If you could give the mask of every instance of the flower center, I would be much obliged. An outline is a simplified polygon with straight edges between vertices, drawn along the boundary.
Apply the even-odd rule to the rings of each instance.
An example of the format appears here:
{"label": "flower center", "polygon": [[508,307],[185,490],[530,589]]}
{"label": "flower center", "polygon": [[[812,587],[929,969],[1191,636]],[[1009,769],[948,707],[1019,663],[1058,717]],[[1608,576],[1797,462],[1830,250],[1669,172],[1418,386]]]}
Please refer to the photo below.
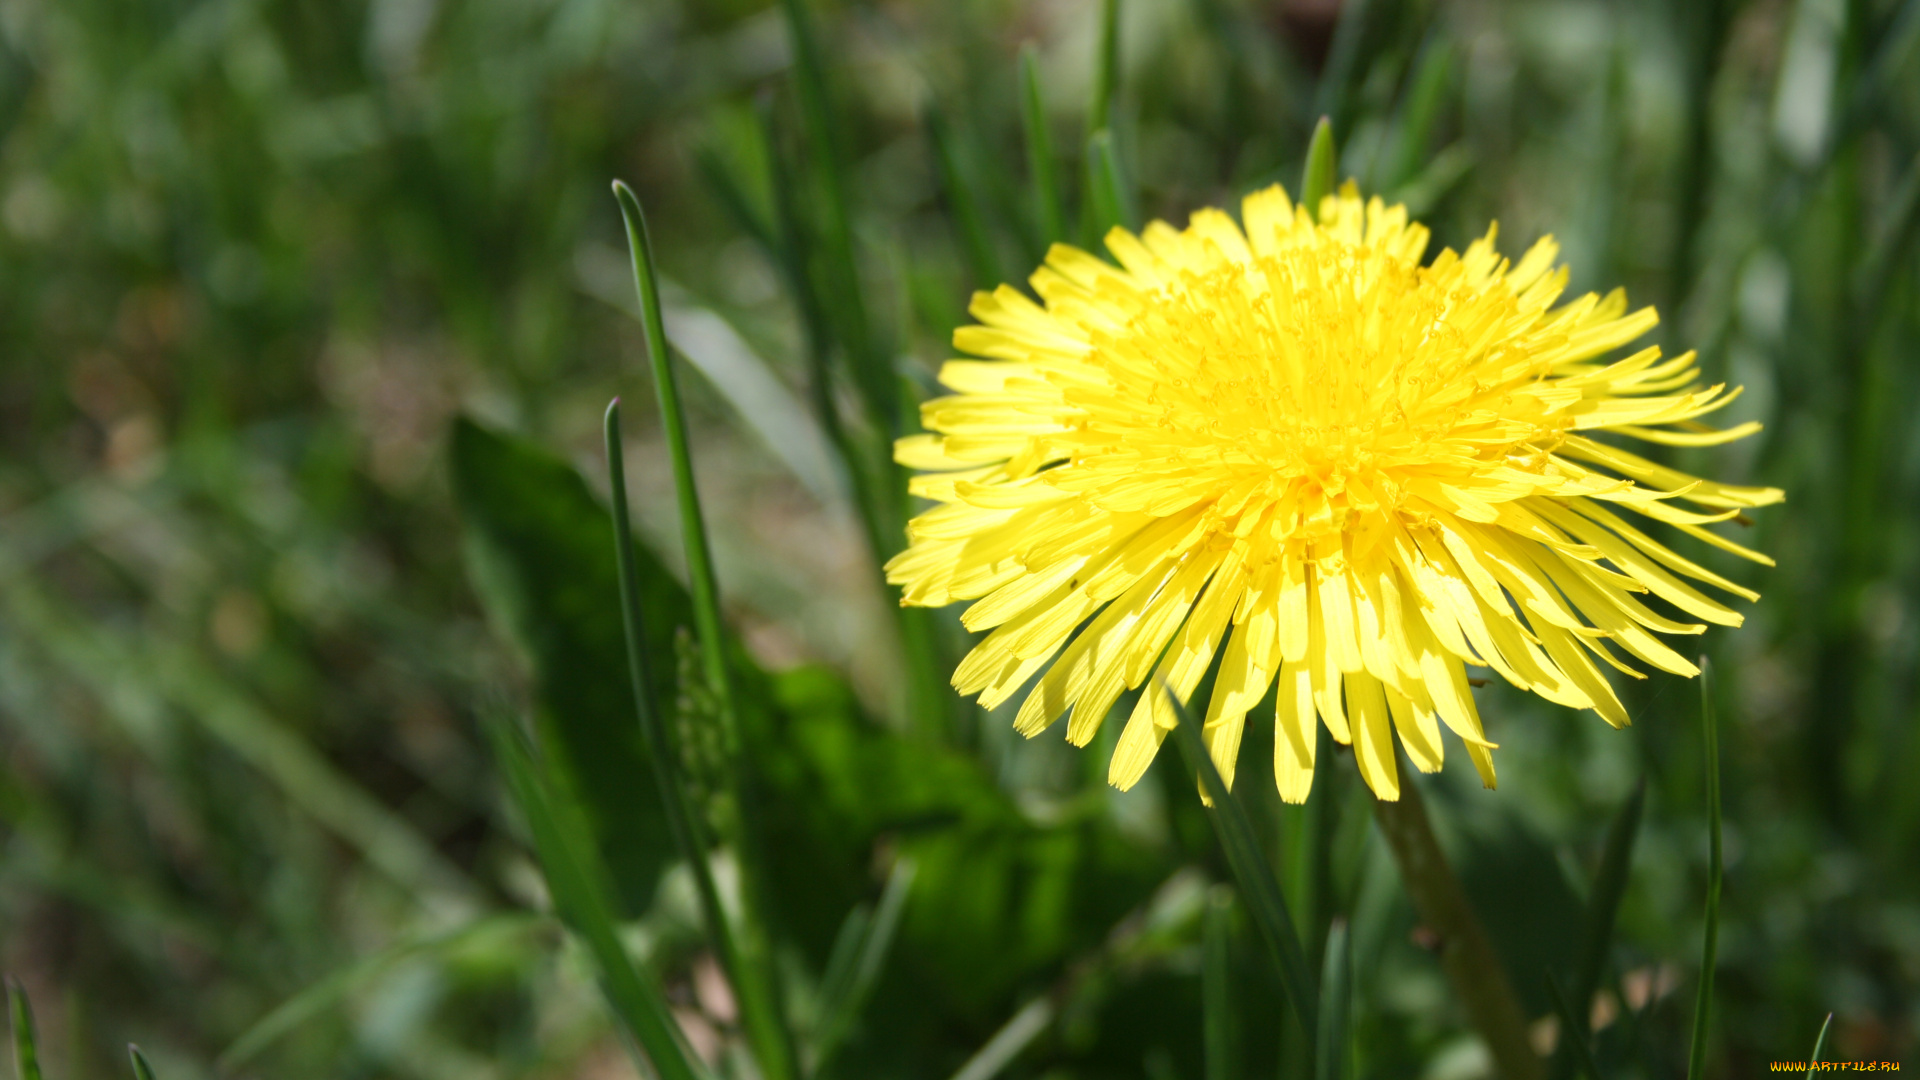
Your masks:
{"label": "flower center", "polygon": [[1140,305],[1124,327],[1094,333],[1093,362],[1106,370],[1108,386],[1065,388],[1065,401],[1083,411],[1082,437],[1067,470],[1089,474],[1054,482],[1083,489],[1104,508],[1166,513],[1210,499],[1227,528],[1247,515],[1273,512],[1276,535],[1310,538],[1354,528],[1359,516],[1419,510],[1408,504],[1425,485],[1460,482],[1556,427],[1530,398],[1516,401],[1508,391],[1543,375],[1545,369],[1512,362],[1526,351],[1510,288],[1468,288],[1457,273],[1442,273],[1377,249],[1326,240],[1244,263],[1227,262],[1205,273],[1190,272]]}

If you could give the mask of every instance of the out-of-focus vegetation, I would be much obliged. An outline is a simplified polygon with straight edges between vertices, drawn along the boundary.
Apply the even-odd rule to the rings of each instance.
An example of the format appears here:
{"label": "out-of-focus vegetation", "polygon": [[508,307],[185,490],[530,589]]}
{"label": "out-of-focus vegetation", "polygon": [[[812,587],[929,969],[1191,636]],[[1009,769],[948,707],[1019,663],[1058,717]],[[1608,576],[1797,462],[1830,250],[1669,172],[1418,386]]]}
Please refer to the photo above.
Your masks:
{"label": "out-of-focus vegetation", "polygon": [[[836,1076],[949,1076],[1006,1025],[1029,1036],[1005,1076],[1200,1078],[1205,993],[1230,994],[1235,1075],[1283,1075],[1300,1058],[1253,926],[1208,898],[1226,869],[1173,754],[1131,795],[1104,789],[1105,756],[1034,741],[930,688],[921,665],[960,654],[952,616],[897,622],[872,566],[903,512],[873,402],[926,394],[971,289],[1022,278],[1052,232],[1102,217],[1170,217],[1298,175],[1311,121],[1325,113],[1341,135],[1340,174],[1405,202],[1457,248],[1498,219],[1508,249],[1557,233],[1580,291],[1620,285],[1663,311],[1659,340],[1748,391],[1729,413],[1768,425],[1697,471],[1789,491],[1751,530],[1776,570],[1688,552],[1765,594],[1743,630],[1708,634],[1720,694],[1727,865],[1710,1075],[1743,1076],[1807,1054],[1830,1011],[1829,1058],[1909,1061],[1920,1034],[1920,560],[1920,264],[1920,5],[1908,0],[1471,1],[1123,0],[1109,140],[1124,188],[1087,184],[1099,3],[818,3],[810,11],[829,96],[803,95],[787,12],[755,0],[4,0],[0,30],[0,961],[35,999],[47,1076],[118,1075],[135,1040],[163,1075],[604,1076],[630,1069],[583,953],[564,943],[485,724],[527,715],[599,839],[629,951],[658,976],[697,1051],[738,1055],[737,1006],[698,934],[694,888],[672,857],[627,690],[597,426],[607,397],[628,397],[629,451],[661,713],[695,729],[700,716],[670,476],[651,410],[620,220],[606,183],[624,176],[648,206],[694,422],[694,447],[743,681],[745,750],[761,783],[774,946],[796,1025]],[[1552,1025],[1546,970],[1568,978],[1608,824],[1644,775],[1649,794],[1595,1020],[1607,1075],[1675,1076],[1686,1051],[1707,870],[1705,777],[1696,687],[1660,675],[1629,688],[1630,731],[1490,686],[1482,704],[1503,754],[1497,793],[1452,769],[1426,785],[1455,863],[1544,1039]],[[1466,1080],[1490,1068],[1439,974],[1343,757],[1304,812],[1279,808],[1253,745],[1240,782],[1313,944],[1336,916],[1351,925],[1357,1075]],[[1019,51],[1029,41],[1063,211],[1031,198]],[[867,985],[849,958],[893,910],[899,925]],[[1227,943],[1229,977],[1203,994],[1203,926]],[[837,156],[849,217],[839,242],[829,156]]]}

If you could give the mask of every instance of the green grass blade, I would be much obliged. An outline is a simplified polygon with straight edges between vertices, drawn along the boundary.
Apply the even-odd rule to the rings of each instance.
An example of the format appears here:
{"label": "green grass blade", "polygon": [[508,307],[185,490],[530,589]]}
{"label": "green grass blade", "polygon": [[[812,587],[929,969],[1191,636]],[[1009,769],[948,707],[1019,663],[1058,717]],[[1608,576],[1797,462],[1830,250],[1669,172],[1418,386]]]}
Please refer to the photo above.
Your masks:
{"label": "green grass blade", "polygon": [[1815,1043],[1809,1062],[1808,1078],[1812,1078],[1818,1070],[1813,1067],[1820,1063],[1825,1050],[1826,1042],[1833,1016],[1830,1012],[1823,1023]]}
{"label": "green grass blade", "polygon": [[12,1027],[14,1055],[17,1080],[41,1080],[41,1072],[39,1067],[31,1007],[23,988],[9,978],[6,988]]}
{"label": "green grass blade", "polygon": [[1362,51],[1372,0],[1347,0],[1339,6],[1339,16],[1315,97],[1315,109],[1324,116],[1337,119],[1344,125],[1350,118],[1347,114],[1348,90],[1360,75],[1357,70],[1362,64]]}
{"label": "green grass blade", "polygon": [[990,290],[1005,280],[992,237],[986,226],[979,197],[964,169],[955,141],[955,136],[944,115],[936,105],[929,104],[925,112],[924,123],[934,156],[942,190],[946,196],[953,221],[959,233],[968,268],[978,289]]}
{"label": "green grass blade", "polygon": [[[642,643],[645,639],[633,551],[617,398],[608,406],[604,421],[627,659],[635,704],[672,832],[693,873],[707,930],[734,987],[738,990],[743,1022],[757,1055],[774,1077],[798,1076],[798,1067],[762,949],[743,947],[744,924],[738,933],[726,913],[709,865],[710,845],[702,819],[689,798],[687,785],[677,769],[677,748],[666,723],[653,712],[652,677]],[[702,653],[721,708],[729,759],[737,752],[732,699],[719,697],[719,688],[732,686],[723,666],[717,673],[711,659],[727,646],[719,628],[717,611],[708,611],[715,638],[702,641]],[[656,358],[656,371],[664,388],[672,376],[665,363]],[[682,514],[698,514],[697,500],[682,497]],[[696,525],[688,529],[690,555],[695,533],[704,547],[704,531]],[[678,414],[677,397],[671,407],[662,391],[662,413]],[[695,623],[702,623],[700,591],[695,589]],[[742,924],[751,918],[751,902],[743,906]],[[686,455],[676,454],[676,480]],[[743,865],[747,860],[745,845],[738,845]],[[684,452],[684,427],[678,426]],[[636,254],[637,266],[645,254]]]}
{"label": "green grass blade", "polygon": [[1557,977],[1549,970],[1545,974],[1548,991],[1560,1020],[1563,1041],[1568,1047],[1579,1066],[1591,1080],[1604,1080],[1586,1034],[1586,1025],[1569,1000]]}
{"label": "green grass blade", "polygon": [[830,997],[823,1005],[814,1071],[820,1074],[851,1033],[876,984],[897,933],[904,906],[915,876],[915,863],[904,856],[896,862],[874,914],[850,925],[857,937],[847,949],[845,963],[829,963]]}
{"label": "green grass blade", "polygon": [[1040,81],[1037,50],[1031,42],[1022,47],[1019,64],[1021,116],[1035,216],[1040,242],[1036,256],[1044,255],[1046,247],[1065,239],[1065,215],[1060,192],[1056,157]]}
{"label": "green grass blade", "polygon": [[1111,132],[1102,130],[1093,134],[1088,141],[1087,162],[1090,203],[1088,220],[1090,224],[1090,242],[1096,246],[1113,227],[1134,228],[1132,205]]}
{"label": "green grass blade", "polygon": [[136,1080],[155,1080],[155,1074],[137,1045],[129,1044],[128,1049],[132,1069]]}
{"label": "green grass blade", "polygon": [[557,911],[572,931],[582,939],[594,961],[609,1006],[662,1080],[707,1080],[708,1073],[686,1047],[660,988],[634,964],[619,936],[605,884],[592,857],[591,838],[575,807],[569,807],[543,774],[522,734],[507,719],[495,717],[486,722],[487,732],[516,801],[526,819]]}
{"label": "green grass blade", "polygon": [[1336,178],[1337,150],[1330,118],[1323,115],[1316,125],[1310,141],[1299,192],[1299,203],[1317,218],[1321,200],[1333,193]]}
{"label": "green grass blade", "polygon": [[1179,700],[1165,687],[1179,720],[1173,734],[1190,767],[1198,773],[1202,788],[1212,803],[1211,816],[1248,909],[1267,940],[1276,961],[1279,977],[1303,1031],[1317,1031],[1317,995],[1314,981],[1307,968],[1298,937],[1275,875],[1262,852],[1244,808],[1228,789],[1202,739],[1198,722]]}
{"label": "green grass blade", "polygon": [[1350,937],[1345,920],[1335,919],[1329,927],[1320,988],[1319,1022],[1314,1056],[1316,1080],[1345,1080],[1347,1062],[1350,1050],[1348,1043],[1352,997]]}
{"label": "green grass blade", "polygon": [[1701,662],[1702,723],[1707,775],[1707,793],[1710,831],[1709,878],[1702,963],[1693,1019],[1687,1080],[1700,1080],[1704,1073],[1716,957],[1723,873],[1722,820],[1717,720],[1714,698],[1713,673],[1709,661],[1703,655]]}
{"label": "green grass blade", "polygon": [[1093,85],[1087,120],[1087,129],[1090,136],[1095,132],[1112,128],[1119,75],[1120,59],[1119,32],[1119,0],[1102,0],[1100,24]]}
{"label": "green grass blade", "polygon": [[[695,628],[702,648],[705,677],[720,704],[729,752],[737,748],[737,708],[726,668],[726,651],[712,557],[694,479],[685,419],[664,327],[657,282],[644,215],[636,196],[624,182],[614,181],[613,188],[625,221],[651,368],[671,461],[694,608]],[[619,461],[617,452],[610,459]]]}
{"label": "green grass blade", "polygon": [[1233,1080],[1237,1075],[1233,1059],[1233,1000],[1231,974],[1231,921],[1233,898],[1231,888],[1217,884],[1208,892],[1203,931],[1203,1027],[1206,1080]]}
{"label": "green grass blade", "polygon": [[970,1058],[953,1076],[950,1080],[994,1080],[1029,1045],[1051,1025],[1057,1013],[1051,1000],[1043,995],[1031,1001],[1006,1022],[985,1045]]}
{"label": "green grass blade", "polygon": [[1376,178],[1375,190],[1386,191],[1396,190],[1420,172],[1429,152],[1434,131],[1453,85],[1455,50],[1449,41],[1433,41],[1423,52],[1405,98],[1391,156],[1384,173]]}
{"label": "green grass blade", "polygon": [[844,152],[839,144],[831,96],[806,0],[782,0],[794,56],[794,77],[813,178],[821,203],[821,235],[827,286],[824,297],[835,317],[836,331],[845,349],[870,422],[881,432],[890,435],[898,428],[898,390],[891,359],[875,345],[856,261]]}
{"label": "green grass blade", "polygon": [[504,930],[524,929],[548,923],[544,916],[515,912],[487,916],[446,933],[414,936],[332,972],[282,1002],[238,1036],[217,1058],[214,1069],[221,1074],[232,1074],[281,1037],[322,1013],[405,959],[468,942],[476,937]]}
{"label": "green grass blade", "polygon": [[[1571,985],[1571,1001],[1576,1003],[1592,1002],[1604,976],[1617,914],[1628,880],[1632,855],[1645,802],[1646,783],[1643,777],[1611,823],[1606,839],[1601,862],[1589,900],[1587,924]],[[1572,1019],[1581,1038],[1587,1037],[1586,1012],[1574,1011]],[[1561,1054],[1554,1075],[1564,1077],[1572,1065],[1572,1056]]]}

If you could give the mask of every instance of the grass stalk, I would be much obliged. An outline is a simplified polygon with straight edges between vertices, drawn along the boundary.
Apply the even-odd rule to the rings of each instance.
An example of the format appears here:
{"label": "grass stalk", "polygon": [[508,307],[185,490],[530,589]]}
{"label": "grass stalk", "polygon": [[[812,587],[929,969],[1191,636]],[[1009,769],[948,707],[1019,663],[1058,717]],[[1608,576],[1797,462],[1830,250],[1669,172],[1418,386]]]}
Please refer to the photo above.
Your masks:
{"label": "grass stalk", "polygon": [[1259,926],[1275,959],[1280,980],[1303,1031],[1317,1031],[1317,990],[1302,953],[1298,936],[1273,869],[1263,855],[1244,807],[1232,794],[1201,738],[1199,722],[1170,690],[1165,689],[1179,719],[1172,735],[1191,768],[1198,774],[1203,793],[1210,801],[1210,814],[1232,870],[1255,923]]}
{"label": "grass stalk", "polygon": [[1699,1080],[1704,1074],[1717,948],[1723,875],[1722,820],[1718,738],[1712,667],[1708,658],[1701,656],[1702,727],[1706,766],[1709,819],[1709,875],[1702,962],[1694,1012],[1687,1073],[1688,1080]]}
{"label": "grass stalk", "polygon": [[[1575,1007],[1571,1013],[1572,1033],[1587,1039],[1590,1012],[1584,1005],[1592,1001],[1605,974],[1617,912],[1627,884],[1633,850],[1645,801],[1646,783],[1643,777],[1610,824],[1600,865],[1588,903],[1587,922],[1571,985],[1571,1001]],[[1573,1039],[1564,1040],[1551,1073],[1559,1080],[1569,1077],[1574,1062],[1571,1050]]]}
{"label": "grass stalk", "polygon": [[1203,1033],[1206,1080],[1235,1080],[1237,1073],[1233,1057],[1233,1010],[1231,970],[1231,922],[1233,899],[1231,888],[1217,884],[1208,892],[1203,925]]}
{"label": "grass stalk", "polygon": [[1574,1004],[1570,1002],[1557,977],[1549,969],[1545,974],[1548,991],[1560,1020],[1563,1035],[1561,1041],[1582,1072],[1592,1080],[1604,1080],[1587,1035],[1587,1026]]}
{"label": "grass stalk", "polygon": [[1536,1080],[1544,1071],[1528,1040],[1526,1017],[1503,966],[1444,855],[1430,823],[1419,788],[1403,775],[1398,800],[1373,799],[1375,818],[1401,872],[1403,883],[1419,917],[1438,937],[1440,962],[1472,1025],[1491,1050],[1497,1072],[1507,1080]]}
{"label": "grass stalk", "polygon": [[5,984],[11,1021],[16,1080],[41,1080],[41,1072],[39,1067],[34,1023],[30,1003],[22,987],[9,978]]}
{"label": "grass stalk", "polygon": [[[796,1053],[782,1014],[764,939],[754,932],[755,896],[749,869],[750,847],[738,836],[736,846],[742,866],[742,910],[739,928],[729,919],[711,868],[712,847],[702,816],[690,799],[688,786],[678,772],[679,750],[668,725],[653,712],[652,679],[641,643],[644,639],[626,495],[617,398],[607,409],[605,431],[609,454],[623,621],[632,690],[671,831],[693,875],[704,922],[712,944],[739,997],[743,1024],[757,1059],[770,1077],[797,1078],[800,1074]],[[728,771],[740,799],[737,756]]]}
{"label": "grass stalk", "polygon": [[1816,1067],[1820,1064],[1825,1050],[1826,1042],[1833,1016],[1831,1011],[1825,1019],[1819,1032],[1809,1060],[1809,1068],[1807,1074],[1810,1080],[1819,1071]]}
{"label": "grass stalk", "polygon": [[1350,937],[1345,919],[1332,920],[1328,932],[1320,988],[1319,1022],[1314,1050],[1315,1080],[1345,1080],[1348,1061],[1352,990]]}
{"label": "grass stalk", "polygon": [[709,1080],[709,1074],[686,1045],[659,986],[636,967],[617,930],[603,868],[594,855],[590,830],[580,813],[537,762],[523,735],[507,719],[493,718],[485,725],[498,759],[529,828],[557,914],[583,942],[594,962],[607,1003],[631,1040],[630,1048],[644,1056],[659,1080]]}
{"label": "grass stalk", "polygon": [[1031,42],[1022,47],[1019,64],[1021,117],[1036,224],[1040,241],[1038,255],[1042,255],[1049,246],[1065,239],[1065,215],[1060,193],[1055,152],[1040,81],[1037,49]]}
{"label": "grass stalk", "polygon": [[136,1080],[155,1080],[154,1072],[137,1045],[129,1044],[128,1049],[131,1067]]}

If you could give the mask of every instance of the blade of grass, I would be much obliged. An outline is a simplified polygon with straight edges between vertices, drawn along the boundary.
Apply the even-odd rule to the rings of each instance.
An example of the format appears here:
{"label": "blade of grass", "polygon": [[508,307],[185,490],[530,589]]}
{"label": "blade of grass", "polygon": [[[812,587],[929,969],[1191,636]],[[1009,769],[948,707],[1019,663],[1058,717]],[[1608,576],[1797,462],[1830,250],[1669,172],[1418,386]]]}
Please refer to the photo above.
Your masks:
{"label": "blade of grass", "polygon": [[1371,6],[1370,0],[1347,0],[1340,5],[1338,20],[1314,100],[1317,113],[1340,122],[1346,128],[1348,89],[1356,77],[1355,69],[1360,66],[1361,50]]}
{"label": "blade of grass", "polygon": [[240,1034],[215,1061],[217,1073],[231,1074],[279,1038],[345,999],[348,995],[403,960],[467,942],[479,936],[503,930],[531,928],[549,922],[544,916],[515,912],[487,916],[446,933],[410,937],[393,946],[353,962],[325,976],[278,1005]]}
{"label": "blade of grass", "polygon": [[876,346],[862,290],[855,251],[844,152],[838,141],[829,86],[805,0],[782,0],[794,54],[794,83],[798,94],[802,125],[809,151],[809,163],[823,218],[820,238],[825,248],[822,264],[828,280],[823,299],[836,316],[836,331],[845,350],[870,423],[882,434],[890,437],[899,426],[898,403],[899,393],[890,358]]}
{"label": "blade of grass", "polygon": [[1706,764],[1709,819],[1709,876],[1702,963],[1693,1019],[1687,1080],[1700,1080],[1704,1073],[1717,947],[1720,902],[1723,878],[1722,824],[1718,738],[1712,668],[1707,658],[1701,657],[1702,728]]}
{"label": "blade of grass", "polygon": [[1548,991],[1560,1020],[1564,1043],[1568,1046],[1572,1057],[1592,1080],[1604,1080],[1587,1037],[1586,1026],[1568,999],[1557,977],[1549,970],[1544,973]]}
{"label": "blade of grass", "polygon": [[1179,720],[1173,734],[1187,763],[1198,774],[1203,792],[1211,801],[1211,817],[1248,908],[1267,941],[1276,961],[1279,977],[1303,1031],[1317,1031],[1317,991],[1302,954],[1299,939],[1273,871],[1263,855],[1243,806],[1231,793],[1201,738],[1199,725],[1176,695],[1163,686]]}
{"label": "blade of grass", "polygon": [[155,1074],[137,1045],[129,1044],[128,1049],[132,1069],[136,1080],[155,1080]]}
{"label": "blade of grass", "polygon": [[[852,927],[858,938],[848,944],[843,962],[831,964],[823,988],[823,1002],[813,1073],[821,1074],[850,1034],[876,983],[892,946],[915,875],[915,863],[904,856],[896,862],[873,915],[862,918]],[[837,941],[835,961],[842,960]]]}
{"label": "blade of grass", "polygon": [[1113,127],[1115,103],[1118,84],[1120,59],[1119,32],[1119,0],[1102,0],[1097,49],[1094,68],[1094,78],[1087,122],[1088,134]]}
{"label": "blade of grass", "polygon": [[1233,1080],[1238,1075],[1233,1059],[1233,1003],[1232,999],[1230,935],[1233,900],[1232,889],[1223,885],[1215,885],[1209,890],[1203,928],[1203,1026],[1206,1080]]}
{"label": "blade of grass", "polygon": [[[1626,888],[1633,850],[1645,801],[1646,782],[1643,776],[1611,823],[1606,839],[1601,862],[1589,900],[1586,927],[1573,975],[1571,1002],[1590,1003],[1598,991],[1605,972],[1618,908]],[[1569,1074],[1574,1060],[1569,1053],[1557,1055],[1554,1074],[1562,1078]],[[1577,1011],[1572,1014],[1576,1034],[1584,1040],[1587,1036],[1588,1012]]]}
{"label": "blade of grass", "polygon": [[1036,258],[1044,255],[1046,248],[1065,239],[1065,216],[1060,193],[1055,152],[1040,80],[1037,48],[1030,42],[1022,47],[1019,64],[1021,117],[1036,224],[1040,240]]}
{"label": "blade of grass", "polygon": [[1352,997],[1351,976],[1351,950],[1346,920],[1334,919],[1329,928],[1320,989],[1319,1024],[1314,1055],[1316,1080],[1344,1080],[1349,1053],[1348,1038]]}
{"label": "blade of grass", "polygon": [[[678,769],[678,748],[667,725],[653,712],[652,674],[642,645],[644,635],[626,493],[618,398],[606,410],[604,428],[610,477],[612,511],[629,673],[636,708],[671,831],[693,873],[705,925],[719,958],[739,996],[743,1022],[757,1055],[772,1062],[762,1067],[777,1070],[784,1061],[793,1064],[789,1077],[799,1075],[766,966],[760,959],[766,954],[752,952],[728,917],[710,868],[711,847],[702,818],[693,805]],[[731,699],[720,699],[723,720],[730,720]],[[743,905],[742,931],[752,907]],[[689,512],[683,500],[683,513],[698,513],[697,502]],[[729,758],[737,743],[728,738]],[[703,655],[716,651],[703,642]],[[715,673],[710,663],[705,671],[711,680]]]}
{"label": "blade of grass", "polygon": [[1080,227],[1082,247],[1097,251],[1106,232],[1122,221],[1124,214],[1112,139],[1119,68],[1119,0],[1102,0],[1099,31],[1094,60],[1094,76],[1086,121],[1087,139],[1084,163],[1084,197],[1082,202]]}
{"label": "blade of grass", "polygon": [[604,993],[613,1012],[661,1080],[707,1080],[709,1074],[686,1046],[659,986],[637,968],[620,938],[603,874],[592,852],[591,835],[578,812],[549,780],[519,729],[503,717],[493,716],[484,725],[516,801],[527,822],[557,912],[572,931],[581,938],[594,961]]}
{"label": "blade of grass", "polygon": [[1053,1022],[1056,1010],[1051,1000],[1043,995],[1031,1001],[1005,1023],[989,1041],[954,1074],[951,1080],[993,1080]]}
{"label": "blade of grass", "polygon": [[1810,1058],[1807,1076],[1811,1079],[1818,1070],[1814,1067],[1820,1064],[1825,1048],[1826,1041],[1833,1015],[1830,1011],[1823,1023],[1817,1038]]}
{"label": "blade of grass", "polygon": [[1424,49],[1405,97],[1391,155],[1383,175],[1376,178],[1375,190],[1391,191],[1399,188],[1419,172],[1428,153],[1432,135],[1453,82],[1455,48],[1447,40],[1434,40]]}
{"label": "blade of grass", "polygon": [[9,977],[6,986],[12,1029],[14,1057],[17,1080],[41,1080],[31,1007],[23,988]]}
{"label": "blade of grass", "polygon": [[929,104],[925,110],[924,121],[943,191],[962,242],[962,248],[976,288],[988,291],[1005,281],[992,238],[987,229],[978,196],[965,171],[955,143],[955,136],[938,105]]}
{"label": "blade of grass", "polygon": [[1528,1038],[1526,1017],[1506,971],[1435,837],[1419,788],[1401,768],[1400,796],[1392,801],[1373,798],[1375,819],[1391,850],[1406,891],[1421,920],[1440,938],[1440,962],[1469,1020],[1491,1050],[1497,1071],[1506,1080],[1533,1080],[1544,1072]]}
{"label": "blade of grass", "polygon": [[1309,144],[1300,187],[1299,202],[1317,219],[1321,200],[1333,193],[1336,178],[1337,152],[1331,119],[1324,114],[1316,124]]}
{"label": "blade of grass", "polygon": [[1088,141],[1087,161],[1090,202],[1088,217],[1092,231],[1092,243],[1096,245],[1115,227],[1133,228],[1132,200],[1127,188],[1110,131],[1102,130],[1094,133]]}

